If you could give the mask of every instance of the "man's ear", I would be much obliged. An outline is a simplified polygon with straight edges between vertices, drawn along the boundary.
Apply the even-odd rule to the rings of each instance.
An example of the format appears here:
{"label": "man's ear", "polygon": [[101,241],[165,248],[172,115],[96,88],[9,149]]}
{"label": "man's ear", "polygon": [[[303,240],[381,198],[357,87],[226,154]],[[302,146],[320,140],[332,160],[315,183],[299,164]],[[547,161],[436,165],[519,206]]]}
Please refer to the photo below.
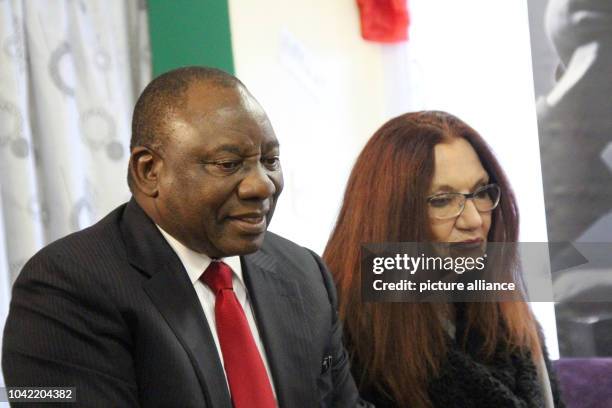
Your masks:
{"label": "man's ear", "polygon": [[139,191],[149,197],[157,197],[158,193],[159,174],[160,170],[163,165],[163,159],[148,148],[143,146],[137,146],[132,149],[129,166],[133,182],[133,188]]}

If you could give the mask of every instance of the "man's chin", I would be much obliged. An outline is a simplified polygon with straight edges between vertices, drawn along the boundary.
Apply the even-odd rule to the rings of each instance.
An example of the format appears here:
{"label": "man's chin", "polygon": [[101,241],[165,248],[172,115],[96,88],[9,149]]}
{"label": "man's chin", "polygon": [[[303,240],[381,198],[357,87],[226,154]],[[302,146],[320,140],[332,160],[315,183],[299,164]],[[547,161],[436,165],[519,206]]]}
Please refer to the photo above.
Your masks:
{"label": "man's chin", "polygon": [[253,236],[236,238],[230,243],[224,246],[223,251],[226,255],[224,257],[233,256],[247,255],[258,251],[262,246],[264,241],[265,233],[261,233]]}

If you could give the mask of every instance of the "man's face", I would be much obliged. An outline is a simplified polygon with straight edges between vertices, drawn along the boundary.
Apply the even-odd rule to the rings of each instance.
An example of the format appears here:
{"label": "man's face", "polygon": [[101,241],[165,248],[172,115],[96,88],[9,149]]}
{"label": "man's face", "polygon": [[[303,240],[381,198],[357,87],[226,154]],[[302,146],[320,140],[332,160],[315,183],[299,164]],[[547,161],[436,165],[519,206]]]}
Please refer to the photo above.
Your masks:
{"label": "man's face", "polygon": [[200,82],[191,84],[185,95],[186,104],[171,115],[166,125],[168,136],[164,141],[161,154],[163,162],[159,173],[158,192],[155,202],[157,216],[160,226],[192,250],[205,253],[213,258],[252,253],[260,248],[278,197],[283,187],[283,179],[279,159],[279,149],[277,140],[266,114],[257,102],[242,88],[222,88]]}

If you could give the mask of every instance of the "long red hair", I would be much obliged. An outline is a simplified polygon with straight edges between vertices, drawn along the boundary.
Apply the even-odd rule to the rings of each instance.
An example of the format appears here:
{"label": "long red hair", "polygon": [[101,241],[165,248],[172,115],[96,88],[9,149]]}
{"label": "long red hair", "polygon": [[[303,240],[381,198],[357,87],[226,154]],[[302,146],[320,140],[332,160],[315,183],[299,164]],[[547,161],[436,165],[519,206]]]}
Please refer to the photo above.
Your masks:
{"label": "long red hair", "polygon": [[[426,407],[431,405],[427,392],[428,380],[437,374],[447,350],[446,332],[438,317],[448,305],[432,303],[365,303],[361,301],[360,248],[362,243],[385,242],[426,242],[430,238],[426,200],[434,169],[434,146],[458,137],[465,138],[475,150],[491,181],[499,185],[502,192],[499,206],[494,211],[488,240],[492,242],[516,242],[518,238],[518,209],[511,187],[492,151],[478,133],[459,119],[447,113],[426,111],[405,114],[390,120],[373,135],[359,156],[350,175],[339,216],[323,255],[336,281],[339,295],[339,310],[347,335],[349,352],[363,370],[360,375],[362,386],[375,387],[402,406]],[[540,356],[541,350],[535,320],[527,303],[523,301],[488,303],[467,303],[465,313],[467,331],[477,330],[484,340],[483,354],[490,357],[499,344],[505,344],[510,349],[530,350],[534,356]]]}

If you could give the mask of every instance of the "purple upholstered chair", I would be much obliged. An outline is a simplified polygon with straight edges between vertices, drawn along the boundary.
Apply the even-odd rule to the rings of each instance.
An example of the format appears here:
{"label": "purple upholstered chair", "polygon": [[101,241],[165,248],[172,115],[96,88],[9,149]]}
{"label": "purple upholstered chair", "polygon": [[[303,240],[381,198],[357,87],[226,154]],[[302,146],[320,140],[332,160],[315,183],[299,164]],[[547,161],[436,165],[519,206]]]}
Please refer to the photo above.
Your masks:
{"label": "purple upholstered chair", "polygon": [[553,362],[560,384],[563,398],[568,408],[612,408],[612,358],[563,358]]}

